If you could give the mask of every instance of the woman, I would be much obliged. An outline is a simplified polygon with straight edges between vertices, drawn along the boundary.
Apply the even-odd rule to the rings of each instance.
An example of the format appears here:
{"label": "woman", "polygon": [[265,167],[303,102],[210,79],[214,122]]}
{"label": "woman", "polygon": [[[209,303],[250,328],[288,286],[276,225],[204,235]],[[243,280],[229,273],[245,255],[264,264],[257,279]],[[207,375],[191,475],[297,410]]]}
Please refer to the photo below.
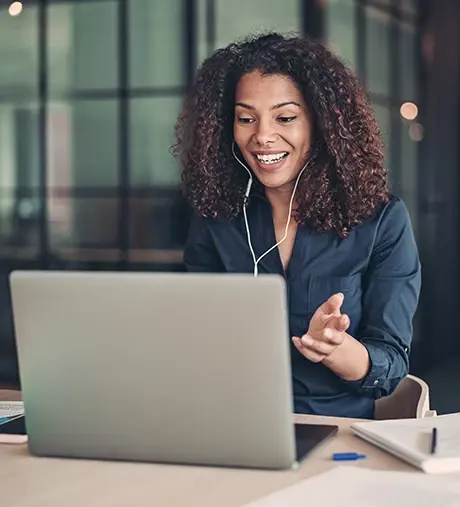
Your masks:
{"label": "woman", "polygon": [[188,271],[242,273],[277,273],[285,276],[288,292],[294,407],[296,412],[372,419],[375,399],[390,394],[408,372],[413,316],[417,306],[420,288],[420,263],[407,209],[402,201],[389,193],[378,127],[358,81],[346,67],[321,44],[301,37],[287,38],[275,33],[261,36],[218,50],[202,64],[190,95],[177,122],[177,149],[182,159],[184,192],[196,213],[184,254]]}

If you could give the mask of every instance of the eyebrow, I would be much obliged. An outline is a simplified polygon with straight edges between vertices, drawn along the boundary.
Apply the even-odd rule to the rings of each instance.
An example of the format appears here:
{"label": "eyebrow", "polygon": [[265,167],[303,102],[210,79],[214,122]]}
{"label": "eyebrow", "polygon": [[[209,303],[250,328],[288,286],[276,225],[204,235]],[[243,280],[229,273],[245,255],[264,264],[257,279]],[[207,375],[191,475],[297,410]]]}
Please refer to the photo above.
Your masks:
{"label": "eyebrow", "polygon": [[[287,102],[282,102],[275,105],[270,108],[272,110],[281,108],[288,105],[294,105],[300,108],[300,104],[294,101],[285,101]],[[256,109],[252,106],[242,102],[237,102],[234,106],[239,106],[249,110],[253,110]]]}

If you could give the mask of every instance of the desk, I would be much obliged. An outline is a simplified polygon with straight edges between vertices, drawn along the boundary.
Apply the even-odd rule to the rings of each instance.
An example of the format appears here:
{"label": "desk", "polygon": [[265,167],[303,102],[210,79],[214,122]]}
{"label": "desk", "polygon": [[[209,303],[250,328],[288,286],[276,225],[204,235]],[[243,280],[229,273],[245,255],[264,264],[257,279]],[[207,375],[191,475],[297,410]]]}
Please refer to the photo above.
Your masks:
{"label": "desk", "polygon": [[[0,444],[0,492],[2,505],[13,505],[17,507],[125,507],[129,506],[194,507],[238,507],[309,477],[328,470],[336,464],[329,459],[333,452],[355,451],[367,454],[368,459],[352,463],[353,466],[362,466],[375,469],[402,470],[422,473],[354,436],[348,426],[355,420],[301,415],[295,415],[295,420],[300,423],[337,424],[340,428],[337,436],[311,454],[298,471],[269,471],[136,463],[108,462],[34,457],[30,456],[26,445]],[[19,393],[0,391],[0,400],[20,399]]]}

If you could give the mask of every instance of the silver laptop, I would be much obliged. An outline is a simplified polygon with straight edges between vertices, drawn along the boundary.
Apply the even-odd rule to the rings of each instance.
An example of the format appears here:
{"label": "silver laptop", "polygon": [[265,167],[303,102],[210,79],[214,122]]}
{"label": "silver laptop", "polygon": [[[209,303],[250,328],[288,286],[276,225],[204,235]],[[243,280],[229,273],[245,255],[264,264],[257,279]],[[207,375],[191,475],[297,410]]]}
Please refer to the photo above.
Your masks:
{"label": "silver laptop", "polygon": [[29,448],[35,455],[282,469],[294,466],[313,447],[337,431],[335,426],[293,426],[288,326],[284,280],[278,276],[224,275],[164,273],[18,271],[11,275],[12,302]]}

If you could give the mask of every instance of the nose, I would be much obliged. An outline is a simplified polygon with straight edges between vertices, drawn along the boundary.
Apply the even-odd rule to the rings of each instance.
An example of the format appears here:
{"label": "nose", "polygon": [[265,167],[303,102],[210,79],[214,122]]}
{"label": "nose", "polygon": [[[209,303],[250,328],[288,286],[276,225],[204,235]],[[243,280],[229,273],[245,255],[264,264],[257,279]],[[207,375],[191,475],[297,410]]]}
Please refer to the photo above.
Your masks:
{"label": "nose", "polygon": [[256,124],[256,128],[254,134],[254,141],[261,146],[266,145],[275,141],[277,137],[277,134],[275,128],[275,126],[272,121],[260,119]]}

